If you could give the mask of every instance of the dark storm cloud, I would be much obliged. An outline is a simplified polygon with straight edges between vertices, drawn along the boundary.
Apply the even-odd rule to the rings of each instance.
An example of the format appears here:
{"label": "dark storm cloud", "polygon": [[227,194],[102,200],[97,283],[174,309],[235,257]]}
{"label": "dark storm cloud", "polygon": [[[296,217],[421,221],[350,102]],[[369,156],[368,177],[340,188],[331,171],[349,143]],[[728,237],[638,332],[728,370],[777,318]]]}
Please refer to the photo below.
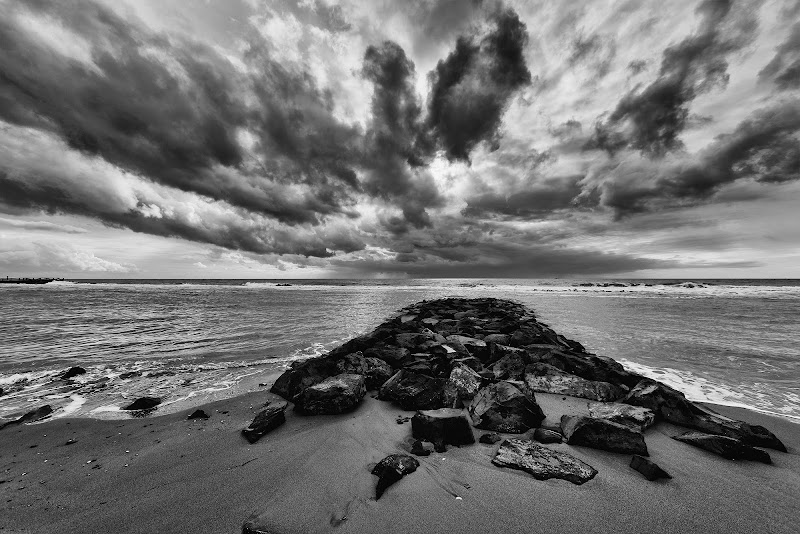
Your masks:
{"label": "dark storm cloud", "polygon": [[735,128],[733,132],[718,137],[714,142],[691,159],[660,163],[640,159],[612,162],[595,170],[585,181],[582,198],[590,204],[599,203],[613,209],[620,216],[677,204],[692,204],[709,198],[722,187],[740,180],[751,180],[764,183],[776,183],[800,180],[800,99],[782,101],[771,107],[757,111]]}
{"label": "dark storm cloud", "polygon": [[698,95],[709,91],[715,87],[726,87],[729,78],[727,56],[741,49],[751,42],[757,28],[757,19],[745,6],[738,12],[733,12],[731,0],[705,0],[696,9],[700,22],[698,31],[674,46],[668,47],[663,53],[658,79],[642,89],[637,88],[625,95],[607,119],[596,124],[596,131],[586,148],[603,149],[612,154],[629,147],[649,156],[662,156],[666,153],[684,147],[679,138],[686,126],[689,113],[688,106]]}
{"label": "dark storm cloud", "polygon": [[800,23],[796,23],[793,27],[785,42],[777,48],[775,56],[758,74],[760,80],[764,81],[769,80],[773,81],[778,88],[782,90],[800,89]]}
{"label": "dark storm cloud", "polygon": [[[0,59],[0,118],[10,123],[49,131],[63,138],[70,147],[162,183],[230,203],[289,224],[320,222],[320,216],[343,211],[350,202],[347,191],[357,185],[348,158],[353,158],[359,131],[334,120],[328,102],[307,75],[282,67],[253,45],[248,57],[260,75],[243,74],[211,47],[155,33],[91,1],[79,3],[28,2],[17,6],[14,15],[55,20],[85,42],[88,52],[83,61],[60,55],[9,16],[0,20],[0,43],[4,51]],[[303,183],[307,192],[299,203],[286,198],[275,198],[276,191],[267,182]],[[260,138],[254,155],[243,150],[235,137],[241,128],[253,131]],[[235,178],[219,169],[235,169],[241,177]],[[258,106],[247,103],[252,93],[256,95]],[[260,155],[270,164],[256,164]]]}
{"label": "dark storm cloud", "polygon": [[476,145],[483,141],[496,144],[503,114],[516,91],[530,83],[531,75],[525,62],[523,51],[528,39],[526,27],[512,9],[501,9],[492,16],[493,29],[480,40],[475,36],[463,36],[458,38],[455,49],[447,58],[439,62],[429,76],[431,87],[428,106],[427,125],[433,132],[448,159],[469,161],[469,154]]}
{"label": "dark storm cloud", "polygon": [[574,198],[580,194],[581,190],[579,183],[583,176],[545,178],[534,182],[519,190],[507,192],[492,191],[478,194],[467,199],[467,206],[463,212],[465,216],[478,217],[482,216],[501,215],[529,219],[548,215],[557,210],[571,207]]}

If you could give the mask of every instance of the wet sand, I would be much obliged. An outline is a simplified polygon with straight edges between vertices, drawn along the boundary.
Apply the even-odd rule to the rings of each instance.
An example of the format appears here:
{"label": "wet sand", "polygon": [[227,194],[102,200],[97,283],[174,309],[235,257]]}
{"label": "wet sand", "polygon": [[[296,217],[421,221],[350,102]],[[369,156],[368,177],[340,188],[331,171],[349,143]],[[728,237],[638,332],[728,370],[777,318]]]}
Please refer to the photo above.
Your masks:
{"label": "wet sand", "polygon": [[[240,434],[264,402],[274,397],[265,390],[201,406],[212,417],[206,421],[185,419],[191,411],[127,420],[58,419],[39,424],[10,427],[0,431],[0,533],[85,533],[132,532],[238,533],[249,518],[273,534],[328,532],[353,533],[488,533],[501,532],[640,533],[644,532],[795,533],[800,523],[800,424],[737,408],[713,407],[723,414],[768,427],[788,446],[789,454],[770,450],[774,465],[729,461],[669,438],[685,429],[661,423],[645,432],[651,458],[675,478],[651,483],[628,466],[630,456],[563,444],[549,446],[565,451],[594,466],[600,474],[580,487],[563,480],[538,481],[526,473],[495,467],[490,461],[499,445],[475,444],[420,459],[420,469],[389,488],[379,501],[374,500],[375,477],[369,471],[385,455],[409,450],[411,427],[394,421],[398,414],[413,415],[369,396],[355,412],[338,416],[303,417],[287,410],[287,423],[251,446]],[[537,393],[548,423],[555,423],[563,413],[585,413],[585,400]]]}

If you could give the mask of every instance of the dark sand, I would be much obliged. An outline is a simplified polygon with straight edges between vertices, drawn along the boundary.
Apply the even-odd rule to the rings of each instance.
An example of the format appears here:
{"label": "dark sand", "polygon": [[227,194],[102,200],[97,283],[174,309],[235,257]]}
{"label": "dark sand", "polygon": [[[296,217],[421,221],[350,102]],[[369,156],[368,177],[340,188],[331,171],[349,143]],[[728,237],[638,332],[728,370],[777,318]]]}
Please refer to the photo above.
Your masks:
{"label": "dark sand", "polygon": [[[645,432],[651,458],[675,478],[652,483],[628,466],[630,456],[562,444],[551,447],[568,452],[594,466],[600,474],[581,487],[562,480],[537,481],[526,473],[496,467],[489,463],[499,445],[476,444],[419,459],[422,467],[388,489],[379,502],[374,500],[375,479],[369,469],[387,454],[409,450],[411,425],[395,423],[397,414],[413,415],[369,396],[355,412],[339,416],[302,417],[287,410],[287,423],[252,446],[239,434],[270,395],[266,390],[202,406],[212,417],[208,420],[185,420],[190,411],[130,420],[55,419],[46,423],[5,428],[0,435],[0,532],[62,533],[238,533],[251,515],[275,534],[326,532],[352,533],[529,533],[641,533],[645,532],[796,533],[800,531],[800,424],[737,408],[715,407],[721,413],[768,427],[789,447],[789,454],[769,450],[775,465],[729,461],[669,438],[684,430],[662,423]],[[536,394],[549,422],[556,422],[563,413],[585,412],[586,401],[544,394]]]}

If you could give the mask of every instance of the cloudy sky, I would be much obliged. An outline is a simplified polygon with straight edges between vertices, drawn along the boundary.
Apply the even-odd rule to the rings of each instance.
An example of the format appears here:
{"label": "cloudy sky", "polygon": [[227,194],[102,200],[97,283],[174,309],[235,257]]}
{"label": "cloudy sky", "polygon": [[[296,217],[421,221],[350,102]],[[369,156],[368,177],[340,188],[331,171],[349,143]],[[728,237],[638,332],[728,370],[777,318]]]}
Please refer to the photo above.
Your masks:
{"label": "cloudy sky", "polygon": [[78,277],[261,278],[284,277],[800,277],[800,1],[630,0],[584,2],[445,0],[275,0],[107,0],[0,0],[0,274]]}

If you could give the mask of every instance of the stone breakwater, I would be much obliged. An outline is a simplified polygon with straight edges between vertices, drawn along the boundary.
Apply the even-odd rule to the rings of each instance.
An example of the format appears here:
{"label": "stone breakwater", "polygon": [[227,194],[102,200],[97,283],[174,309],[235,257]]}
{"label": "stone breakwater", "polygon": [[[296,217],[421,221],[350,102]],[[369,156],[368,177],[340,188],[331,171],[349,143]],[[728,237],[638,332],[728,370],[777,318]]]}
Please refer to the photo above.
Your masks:
{"label": "stone breakwater", "polygon": [[[386,457],[373,472],[378,476],[376,499],[394,482],[415,471],[418,461],[404,452],[422,456],[445,451],[449,445],[468,446],[476,442],[473,427],[485,431],[478,441],[489,444],[501,441],[492,461],[493,465],[522,470],[539,479],[558,478],[583,485],[597,474],[597,469],[565,452],[544,446],[549,443],[564,443],[632,455],[630,466],[649,480],[671,477],[663,468],[649,461],[644,431],[661,421],[688,428],[686,433],[674,436],[676,448],[688,444],[728,458],[771,462],[765,448],[786,452],[784,444],[766,428],[723,417],[701,405],[691,402],[680,392],[664,384],[629,371],[613,359],[588,353],[579,342],[565,338],[537,320],[533,312],[522,305],[502,299],[448,299],[422,302],[409,306],[368,334],[354,338],[323,356],[293,363],[276,381],[270,390],[293,404],[297,412],[308,415],[340,414],[357,408],[369,390],[377,391],[377,398],[417,412],[411,419],[412,448]],[[283,412],[289,405],[281,401],[268,404],[243,433],[253,443],[284,422]],[[586,399],[588,415],[544,413],[536,398],[538,392]],[[541,427],[545,419],[557,422]],[[247,526],[244,531],[259,532]]]}

